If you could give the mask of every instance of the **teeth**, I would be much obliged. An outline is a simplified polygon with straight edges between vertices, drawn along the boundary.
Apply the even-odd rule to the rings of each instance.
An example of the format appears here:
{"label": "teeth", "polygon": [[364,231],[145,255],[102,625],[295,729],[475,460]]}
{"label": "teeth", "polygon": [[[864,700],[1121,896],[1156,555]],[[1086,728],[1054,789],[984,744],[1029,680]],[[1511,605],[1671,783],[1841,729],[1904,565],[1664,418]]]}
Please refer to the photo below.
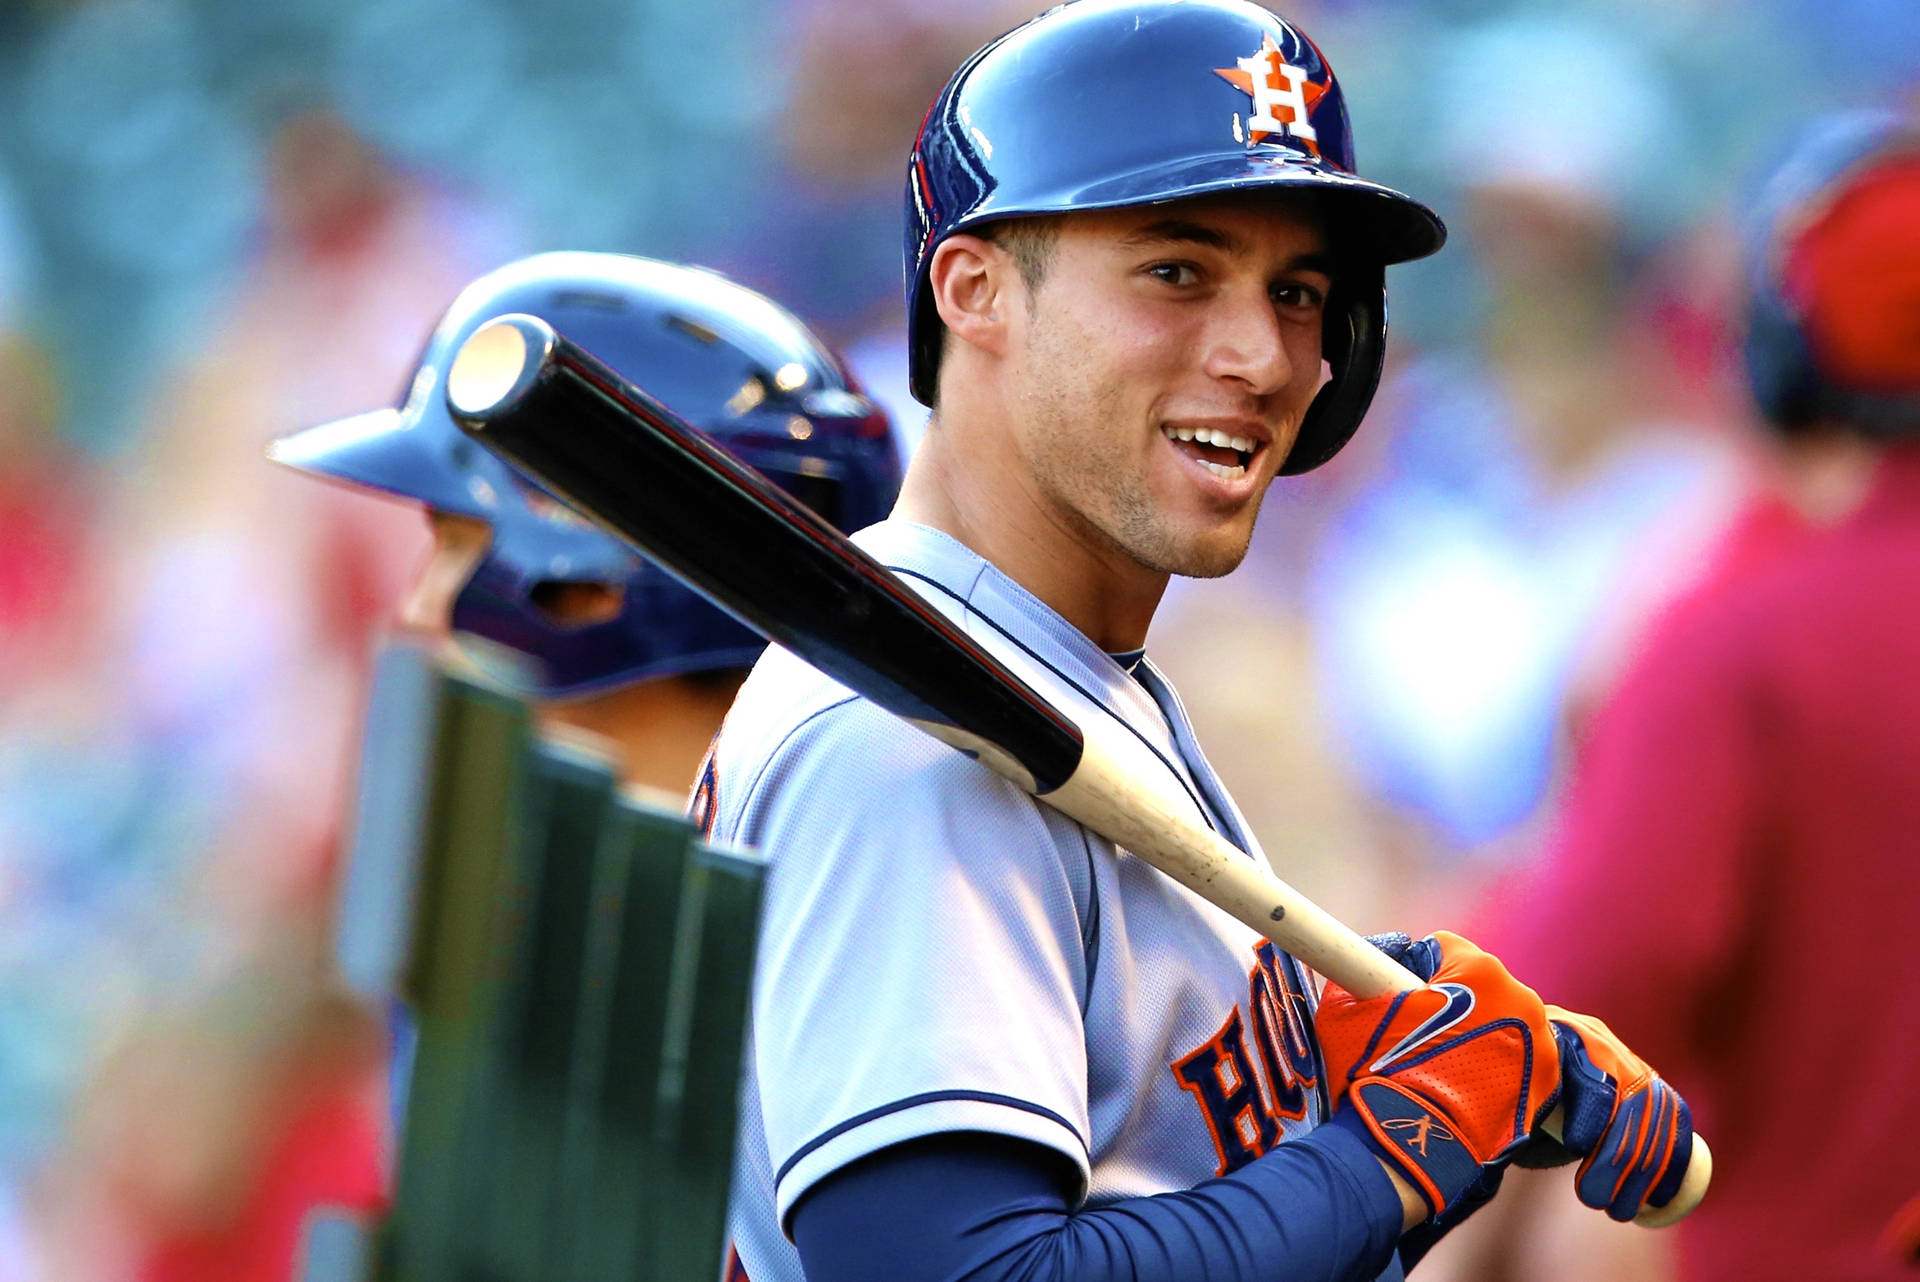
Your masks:
{"label": "teeth", "polygon": [[1218,464],[1207,460],[1199,460],[1203,466],[1216,475],[1228,479],[1236,479],[1245,475],[1245,468],[1237,464],[1230,466]]}
{"label": "teeth", "polygon": [[1250,438],[1231,435],[1221,430],[1204,427],[1196,429],[1186,427],[1166,426],[1162,430],[1170,439],[1178,441],[1194,441],[1247,454],[1255,453],[1256,443]]}

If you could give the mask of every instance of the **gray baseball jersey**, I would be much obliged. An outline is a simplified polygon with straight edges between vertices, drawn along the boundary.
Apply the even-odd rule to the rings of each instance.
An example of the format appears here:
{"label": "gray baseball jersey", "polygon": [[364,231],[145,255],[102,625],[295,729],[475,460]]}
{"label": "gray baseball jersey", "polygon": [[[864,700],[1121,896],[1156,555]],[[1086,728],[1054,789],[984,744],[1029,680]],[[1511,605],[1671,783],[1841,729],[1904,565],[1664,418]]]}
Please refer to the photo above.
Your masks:
{"label": "gray baseball jersey", "polygon": [[[738,1264],[753,1282],[801,1282],[800,1259],[783,1232],[785,1218],[808,1187],[852,1161],[905,1140],[948,1131],[991,1132],[1047,1146],[1078,1166],[1088,1206],[1192,1186],[1243,1164],[1325,1117],[1311,1017],[1313,993],[1301,966],[1241,923],[956,751],[891,716],[777,647],[751,673],[718,738],[703,801],[714,837],[762,850],[770,859],[730,1223]],[[1152,749],[1202,819],[1257,859],[1263,857],[1198,747],[1173,689],[1144,659],[1131,671],[957,540],[921,526],[887,521],[855,540],[1042,693],[1078,719],[1113,718]]]}

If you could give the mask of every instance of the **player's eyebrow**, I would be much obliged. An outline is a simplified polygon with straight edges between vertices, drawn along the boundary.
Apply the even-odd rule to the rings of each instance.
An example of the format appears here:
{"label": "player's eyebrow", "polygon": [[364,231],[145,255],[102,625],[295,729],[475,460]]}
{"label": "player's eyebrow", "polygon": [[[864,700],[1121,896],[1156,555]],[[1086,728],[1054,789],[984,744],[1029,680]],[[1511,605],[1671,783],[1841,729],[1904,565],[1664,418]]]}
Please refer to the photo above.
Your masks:
{"label": "player's eyebrow", "polygon": [[[1239,237],[1224,229],[1180,218],[1167,218],[1150,223],[1123,237],[1120,243],[1127,248],[1188,244],[1214,249],[1230,255],[1239,255],[1248,252],[1247,244]],[[1308,270],[1334,276],[1334,261],[1332,255],[1322,250],[1310,250],[1294,256],[1286,265],[1286,270]]]}
{"label": "player's eyebrow", "polygon": [[1195,244],[1229,253],[1245,252],[1245,244],[1240,238],[1225,230],[1181,218],[1167,218],[1145,225],[1123,238],[1121,242],[1124,246],[1134,247],[1158,244]]}
{"label": "player's eyebrow", "polygon": [[1333,256],[1327,251],[1315,250],[1298,254],[1286,264],[1286,271],[1312,271],[1331,277],[1337,275]]}

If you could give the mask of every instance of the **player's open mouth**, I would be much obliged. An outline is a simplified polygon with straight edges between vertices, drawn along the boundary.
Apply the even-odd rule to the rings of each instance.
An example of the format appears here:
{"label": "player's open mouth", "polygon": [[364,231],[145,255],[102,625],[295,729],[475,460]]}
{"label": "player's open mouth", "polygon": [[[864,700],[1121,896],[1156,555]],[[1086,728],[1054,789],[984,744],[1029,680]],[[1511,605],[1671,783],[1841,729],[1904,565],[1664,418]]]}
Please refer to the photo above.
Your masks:
{"label": "player's open mouth", "polygon": [[1179,451],[1194,459],[1213,474],[1224,479],[1238,479],[1244,475],[1263,443],[1249,437],[1233,434],[1218,428],[1165,424],[1161,430]]}

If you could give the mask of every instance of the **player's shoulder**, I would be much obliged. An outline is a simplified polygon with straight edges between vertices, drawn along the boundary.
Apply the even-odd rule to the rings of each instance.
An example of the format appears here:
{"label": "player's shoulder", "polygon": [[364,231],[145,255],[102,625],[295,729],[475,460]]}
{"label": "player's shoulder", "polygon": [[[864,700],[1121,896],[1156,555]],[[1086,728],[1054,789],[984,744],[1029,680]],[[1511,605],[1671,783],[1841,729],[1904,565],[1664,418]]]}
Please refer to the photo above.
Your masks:
{"label": "player's shoulder", "polygon": [[723,772],[735,779],[756,774],[774,756],[797,741],[843,749],[885,749],[907,741],[916,732],[836,680],[786,650],[774,645],[765,652],[741,687],[725,719],[715,754]]}
{"label": "player's shoulder", "polygon": [[[806,803],[820,810],[844,807],[861,815],[884,812],[905,823],[909,807],[920,820],[938,826],[971,807],[1031,811],[1035,804],[1023,791],[881,708],[783,648],[773,647],[764,654],[737,695],[715,747],[713,772],[721,836],[751,842],[760,823],[780,821],[771,812]],[[1102,652],[952,536],[924,527],[889,521],[859,532],[855,542],[899,576],[902,583],[1022,678],[1077,717],[1097,714],[1102,693],[1147,701]]]}
{"label": "player's shoulder", "polygon": [[1048,851],[1041,865],[1086,845],[1078,827],[986,768],[785,653],[775,651],[762,659],[739,693],[712,753],[712,836],[810,866],[905,843],[922,850],[974,851],[1001,864],[1017,858],[1023,864]]}
{"label": "player's shoulder", "polygon": [[[829,741],[839,748],[900,749],[909,742],[920,748],[925,737],[794,654],[777,646],[769,648],[750,673],[727,717],[721,741],[733,761],[764,759],[803,730],[809,742]],[[978,554],[943,532],[905,522],[886,521],[856,533],[854,542],[895,574],[902,584],[986,650],[1021,669],[1032,666],[1031,646],[1024,653],[1020,635],[1040,632],[1041,626],[1021,613],[1021,607],[1055,619],[1045,608],[1008,582]],[[1041,689],[1056,684],[1054,674],[1043,666],[1038,672],[1022,670],[1022,676]]]}

